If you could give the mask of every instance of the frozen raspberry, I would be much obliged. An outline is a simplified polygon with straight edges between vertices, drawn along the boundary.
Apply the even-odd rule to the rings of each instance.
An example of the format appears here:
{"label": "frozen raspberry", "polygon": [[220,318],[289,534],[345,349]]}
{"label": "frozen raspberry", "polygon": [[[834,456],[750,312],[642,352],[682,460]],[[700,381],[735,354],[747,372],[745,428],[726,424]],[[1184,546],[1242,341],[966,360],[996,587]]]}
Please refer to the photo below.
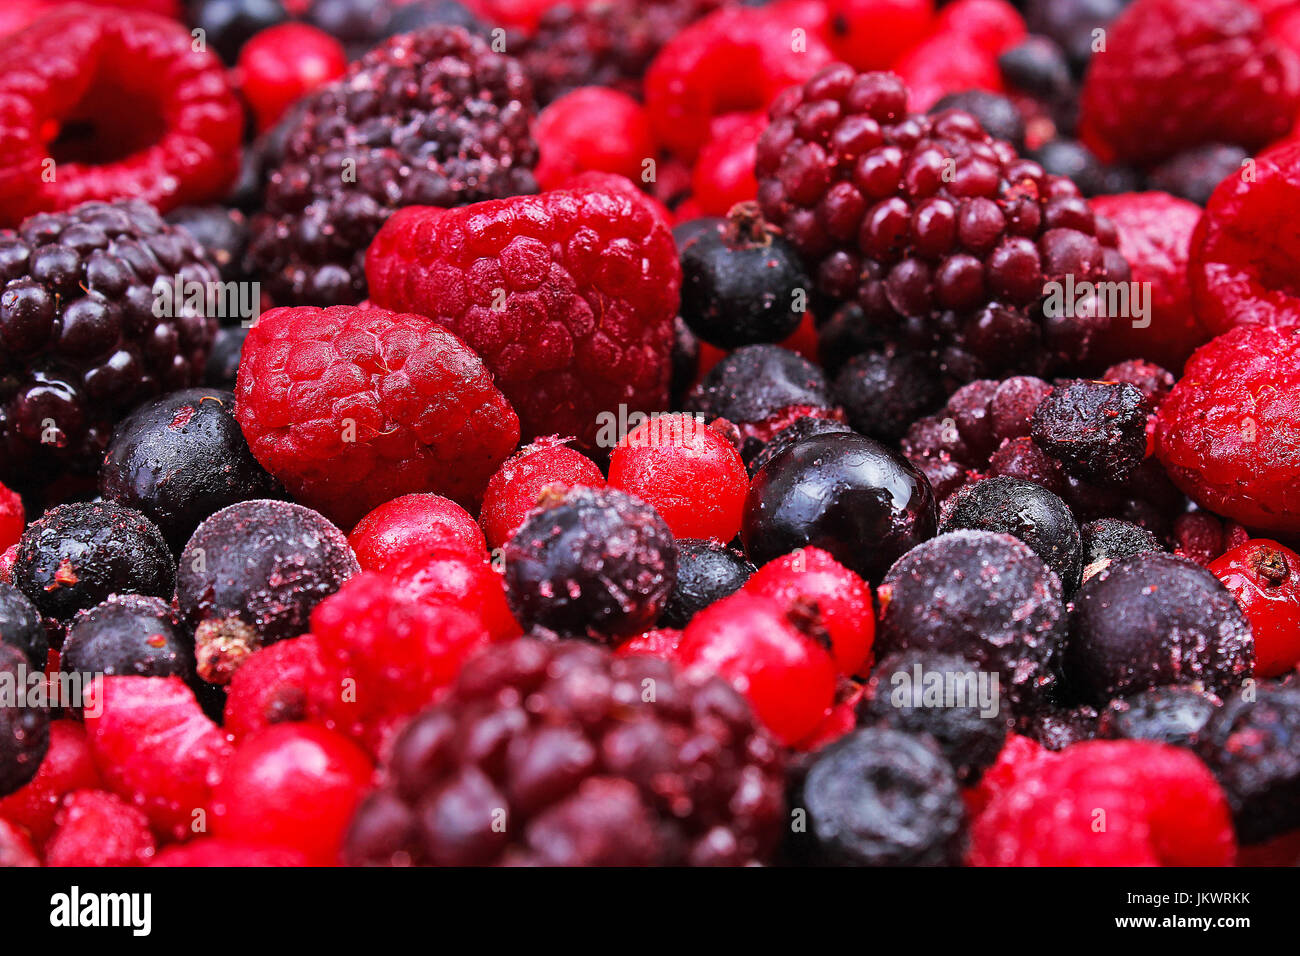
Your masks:
{"label": "frozen raspberry", "polygon": [[255,846],[214,838],[201,838],[182,845],[167,846],[157,854],[150,866],[162,867],[300,867],[308,864],[301,853],[285,847]]}
{"label": "frozen raspberry", "polygon": [[829,28],[829,41],[836,56],[860,71],[888,69],[900,56],[927,36],[934,26],[934,0],[828,0]]}
{"label": "frozen raspberry", "polygon": [[143,865],[155,855],[155,842],[144,813],[108,792],[92,790],[80,790],[67,796],[57,818],[57,829],[45,847],[46,866],[124,866]]}
{"label": "frozen raspberry", "polygon": [[852,321],[860,329],[936,355],[948,377],[960,382],[999,370],[1036,372],[1083,361],[1110,321],[1096,309],[1053,309],[1048,283],[1127,280],[1128,268],[1114,247],[1115,231],[1093,214],[1071,181],[1046,174],[1039,164],[1018,157],[1010,145],[991,139],[971,115],[952,109],[933,115],[907,115],[907,87],[892,73],[856,74],[844,64],[825,68],[801,87],[787,90],[772,107],[772,121],[758,146],[759,197],[764,213],[800,250],[820,292],[833,300],[851,300],[861,311]]}
{"label": "frozen raspberry", "polygon": [[231,747],[223,731],[203,714],[194,695],[179,678],[118,676],[98,678],[87,695],[85,722],[90,747],[108,789],[145,813],[161,839],[183,839],[208,808],[211,783],[218,768],[228,758]]}
{"label": "frozen raspberry", "polygon": [[527,131],[533,112],[532,88],[518,63],[458,28],[438,26],[393,38],[355,64],[343,78],[312,95],[292,116],[281,155],[269,172],[264,211],[253,217],[247,271],[261,277],[278,304],[352,304],[365,298],[364,252],[384,221],[398,208],[413,205],[457,205],[533,191],[536,148]]}
{"label": "frozen raspberry", "polygon": [[19,494],[0,483],[0,551],[6,550],[18,542],[25,527],[25,510]]}
{"label": "frozen raspberry", "polygon": [[224,709],[223,727],[236,743],[251,734],[277,723],[303,721],[328,724],[332,716],[331,702],[343,698],[342,672],[331,672],[322,657],[318,640],[313,634],[280,641],[260,649],[248,657],[230,681]]}
{"label": "frozen raspberry", "polygon": [[1169,686],[1155,688],[1112,701],[1100,714],[1097,727],[1098,737],[1105,739],[1148,740],[1194,749],[1203,737],[1206,726],[1222,703],[1219,699],[1192,686]]}
{"label": "frozen raspberry", "polygon": [[[644,655],[617,658],[596,646],[568,641],[551,644],[525,639],[491,648],[468,662],[450,696],[412,721],[396,742],[387,769],[389,784],[364,801],[352,823],[345,850],[349,862],[378,864],[707,865],[761,862],[768,859],[783,826],[782,759],[774,740],[757,726],[743,699],[718,679],[682,673],[671,664]],[[654,687],[654,702],[646,702],[646,686]],[[508,826],[493,824],[504,812]]]}
{"label": "frozen raspberry", "polygon": [[0,819],[16,824],[25,830],[38,850],[54,831],[56,815],[65,795],[76,790],[93,790],[103,787],[87,742],[85,731],[80,723],[72,720],[57,720],[50,723],[49,748],[35,776],[25,785],[0,801]]}
{"label": "frozen raspberry", "polygon": [[425,314],[463,337],[480,355],[519,415],[525,437],[549,434],[575,435],[586,446],[592,443],[601,413],[619,415],[620,405],[631,411],[657,411],[667,404],[673,329],[680,284],[680,268],[670,235],[650,201],[620,177],[589,172],[568,188],[449,210],[421,208],[403,210],[389,219],[367,254],[367,272],[375,305]]}
{"label": "frozen raspberry", "polygon": [[426,551],[446,547],[459,548],[476,555],[486,555],[486,545],[482,531],[469,513],[454,502],[438,495],[425,493],[405,495],[391,500],[374,509],[358,522],[347,539],[363,570],[382,571],[409,550],[416,548]]}
{"label": "frozen raspberry", "polygon": [[589,171],[614,173],[634,181],[640,181],[647,160],[654,160],[656,152],[644,107],[627,94],[597,86],[588,86],[574,90],[557,99],[542,111],[533,127],[540,155],[536,171],[537,183],[544,189],[558,188],[574,175]]}
{"label": "frozen raspberry", "polygon": [[524,521],[530,511],[537,507],[542,494],[548,487],[561,494],[576,485],[597,488],[605,488],[605,479],[599,468],[587,457],[569,446],[571,439],[549,436],[538,439],[507,460],[488,482],[479,519],[490,547],[494,549],[502,547]]}
{"label": "frozen raspberry", "polygon": [[0,224],[14,226],[33,212],[69,209],[90,199],[142,198],[164,212],[182,204],[218,199],[238,173],[242,114],[217,58],[196,45],[187,30],[175,21],[144,11],[82,9],[58,9],[6,41],[6,59],[0,75],[0,96],[6,101],[3,146],[0,150]]}
{"label": "frozen raspberry", "polygon": [[1255,645],[1255,675],[1261,677],[1279,677],[1295,670],[1300,664],[1300,555],[1278,542],[1266,539],[1253,539],[1234,548],[1211,562],[1208,568],[1232,594],[1245,613]]}
{"label": "frozen raspberry", "polygon": [[763,112],[734,112],[716,117],[710,125],[710,138],[700,149],[691,177],[692,198],[697,202],[702,213],[711,216],[724,216],[736,203],[756,200],[757,194],[757,181],[754,175],[757,142],[768,121]]}
{"label": "frozen raspberry", "polygon": [[1028,769],[996,794],[972,825],[969,863],[979,866],[1036,865],[1043,866],[1232,865],[1236,847],[1225,794],[1201,761],[1185,750],[1144,741],[1098,741],[1081,743]]}
{"label": "frozen raspberry", "polygon": [[253,111],[259,132],[271,128],[290,105],[312,91],[343,75],[347,67],[347,57],[340,43],[328,34],[308,24],[287,23],[259,32],[241,49],[237,66],[240,90]]}
{"label": "frozen raspberry", "polygon": [[32,668],[43,671],[46,667],[49,644],[45,624],[38,610],[22,592],[7,582],[0,582],[0,642],[21,651]]}
{"label": "frozen raspberry", "polygon": [[349,528],[374,507],[405,493],[435,491],[467,505],[476,505],[491,474],[514,448],[520,435],[517,417],[476,355],[453,333],[421,316],[396,314],[383,309],[339,306],[323,310],[307,307],[272,310],[261,317],[244,344],[236,396],[236,415],[255,457],[299,500]]}
{"label": "frozen raspberry", "polygon": [[1249,157],[1247,151],[1237,146],[1216,143],[1184,150],[1152,169],[1147,177],[1149,188],[1166,192],[1204,207],[1219,184],[1229,177],[1240,174]]}
{"label": "frozen raspberry", "polygon": [[1300,333],[1293,329],[1239,328],[1220,336],[1198,350],[1188,362],[1184,375],[1160,407],[1155,433],[1155,452],[1177,486],[1202,506],[1264,532],[1300,532],[1300,448],[1294,439],[1296,409],[1294,397],[1300,387]]}
{"label": "frozen raspberry", "polygon": [[1080,124],[1091,136],[1128,160],[1148,163],[1166,158],[1186,147],[1221,141],[1257,149],[1288,132],[1300,102],[1300,63],[1294,53],[1267,36],[1261,15],[1244,0],[1202,0],[1192,5],[1175,0],[1137,0],[1107,28],[1105,52],[1094,56],[1083,84]]}

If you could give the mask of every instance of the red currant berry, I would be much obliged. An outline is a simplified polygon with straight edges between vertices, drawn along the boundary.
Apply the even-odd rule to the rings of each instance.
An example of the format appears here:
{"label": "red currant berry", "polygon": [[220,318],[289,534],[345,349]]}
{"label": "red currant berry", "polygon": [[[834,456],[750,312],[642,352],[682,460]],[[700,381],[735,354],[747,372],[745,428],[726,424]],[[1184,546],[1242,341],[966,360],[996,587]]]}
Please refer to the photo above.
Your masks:
{"label": "red currant berry", "polygon": [[1000,55],[1025,38],[1027,32],[1025,22],[1017,10],[1005,0],[957,0],[941,10],[936,31],[952,30],[968,37],[981,49],[995,56]]}
{"label": "red currant berry", "polygon": [[450,499],[431,493],[419,493],[400,496],[376,508],[359,521],[347,538],[363,570],[382,571],[397,558],[415,546],[428,548],[455,547],[477,555],[486,556],[486,545],[482,531],[469,513]]}
{"label": "red currant berry", "polygon": [[746,113],[728,113],[714,119],[710,126],[711,139],[700,150],[692,175],[692,189],[699,216],[724,216],[735,204],[756,199],[758,186],[754,171],[757,141],[768,122],[766,114],[759,112]]}
{"label": "red currant berry", "polygon": [[583,172],[596,171],[618,174],[639,183],[645,161],[657,156],[645,108],[625,93],[603,87],[593,86],[576,89],[555,100],[540,113],[533,129],[541,156],[535,174],[542,189],[555,189],[573,176]]}
{"label": "red currant berry", "polygon": [[529,511],[536,507],[542,491],[550,486],[560,493],[574,486],[601,488],[605,486],[605,478],[596,464],[566,443],[571,439],[550,436],[538,439],[502,464],[487,485],[480,513],[480,522],[489,546],[494,549],[504,546],[523,522]]}
{"label": "red currant berry", "polygon": [[347,55],[338,40],[321,30],[307,24],[285,23],[260,32],[247,42],[240,53],[237,66],[240,87],[256,118],[258,131],[265,131],[275,124],[289,106],[306,94],[343,75],[347,66]]}
{"label": "red currant berry", "polygon": [[25,527],[25,512],[20,496],[0,483],[0,552],[3,552],[17,543]]}
{"label": "red currant berry", "polygon": [[418,547],[389,564],[388,572],[402,590],[421,602],[445,605],[462,610],[468,615],[478,615],[492,640],[502,640],[519,635],[521,630],[508,606],[502,577],[485,557],[467,554],[456,548],[445,548],[428,551]]}
{"label": "red currant berry", "polygon": [[618,656],[646,655],[668,660],[676,660],[677,652],[683,635],[682,631],[671,628],[661,628],[648,631],[630,638],[618,646],[614,653]]}
{"label": "red currant berry", "polygon": [[934,18],[934,0],[830,0],[829,4],[830,42],[835,55],[860,71],[884,70],[890,68],[898,57],[923,39],[932,29]]}
{"label": "red currant berry", "polygon": [[1295,669],[1300,662],[1300,554],[1270,539],[1253,539],[1228,551],[1209,564],[1209,569],[1232,592],[1248,619],[1255,642],[1255,676],[1260,677],[1276,677]]}

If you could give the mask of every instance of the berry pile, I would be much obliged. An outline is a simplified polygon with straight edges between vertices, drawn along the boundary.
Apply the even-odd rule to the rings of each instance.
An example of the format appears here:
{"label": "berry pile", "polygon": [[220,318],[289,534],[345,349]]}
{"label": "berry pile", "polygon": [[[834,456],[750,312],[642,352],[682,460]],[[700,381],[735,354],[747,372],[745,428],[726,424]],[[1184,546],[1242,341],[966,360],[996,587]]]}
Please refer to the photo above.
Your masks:
{"label": "berry pile", "polygon": [[1286,0],[647,0],[207,0],[151,4],[41,2],[0,8],[0,865],[99,866],[791,866],[1214,865],[1300,862],[1300,246],[1300,5]]}

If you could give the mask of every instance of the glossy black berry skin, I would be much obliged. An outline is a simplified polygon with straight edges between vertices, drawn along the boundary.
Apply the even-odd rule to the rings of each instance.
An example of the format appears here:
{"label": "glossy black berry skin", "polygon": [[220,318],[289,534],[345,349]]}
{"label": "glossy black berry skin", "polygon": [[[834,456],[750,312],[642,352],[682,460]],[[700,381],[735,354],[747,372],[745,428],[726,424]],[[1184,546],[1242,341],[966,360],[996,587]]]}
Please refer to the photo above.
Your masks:
{"label": "glossy black berry skin", "polygon": [[7,644],[0,644],[0,680],[14,690],[13,698],[7,692],[0,700],[0,797],[4,797],[18,789],[34,777],[48,749],[49,741],[49,713],[45,708],[33,706],[16,698],[18,689],[30,686],[26,676],[31,673],[31,667],[23,653]]}
{"label": "glossy black berry skin", "polygon": [[794,352],[774,345],[754,345],[737,349],[713,367],[687,397],[685,410],[699,414],[710,420],[720,417],[739,425],[762,422],[790,408],[833,409],[827,382],[822,372],[816,365]]}
{"label": "glossy black berry skin", "polygon": [[935,368],[925,357],[906,351],[867,351],[849,360],[836,375],[832,389],[833,398],[843,409],[854,430],[881,441],[892,442],[902,438],[915,420],[941,407],[947,398]]}
{"label": "glossy black berry skin", "polygon": [[1133,523],[1115,518],[1103,518],[1084,524],[1081,529],[1083,556],[1083,566],[1082,577],[1085,581],[1110,566],[1115,561],[1141,553],[1165,551],[1164,545],[1154,533]]}
{"label": "glossy black berry skin", "polygon": [[[820,435],[835,433],[852,433],[853,429],[848,424],[832,418],[806,416],[798,418],[772,436],[770,440],[760,445],[750,443],[742,453],[751,479],[773,458],[790,446],[805,439]],[[751,452],[750,456],[745,458],[745,451]]]}
{"label": "glossy black berry skin", "polygon": [[1131,475],[1146,457],[1146,427],[1151,408],[1138,388],[1126,383],[1075,381],[1058,387],[1035,408],[1031,421],[1031,436],[1037,445],[1062,463],[1071,474],[1081,479],[1106,484],[1118,484]]}
{"label": "glossy black berry skin", "polygon": [[49,648],[47,633],[38,611],[29,599],[19,590],[8,583],[0,582],[0,643],[15,648],[23,653],[32,667],[44,669]]}
{"label": "glossy black berry skin", "polygon": [[[182,227],[195,239],[204,253],[218,268],[222,279],[226,281],[238,281],[243,278],[241,265],[249,234],[246,217],[240,211],[218,205],[181,207],[168,213],[164,218],[170,225]],[[235,317],[224,317],[223,322],[236,322]]]}
{"label": "glossy black berry skin", "polygon": [[792,444],[769,461],[753,478],[746,502],[741,532],[747,556],[758,566],[805,545],[822,548],[845,565],[870,581],[877,581],[899,556],[934,534],[938,520],[934,497],[926,478],[896,451],[870,438],[853,433],[834,433],[817,436]]}
{"label": "glossy black berry skin", "polygon": [[102,496],[143,512],[157,524],[173,550],[179,552],[201,521],[220,509],[239,501],[275,497],[282,493],[276,481],[255,461],[234,415],[234,394],[214,389],[199,388],[170,393],[144,405],[119,424],[110,443],[98,478]]}
{"label": "glossy black berry skin", "polygon": [[1223,704],[1218,698],[1191,687],[1170,686],[1156,688],[1113,701],[1101,712],[1097,730],[1099,737],[1108,739],[1148,740],[1195,749],[1203,738],[1206,726]]}
{"label": "glossy black berry skin", "polygon": [[159,598],[136,595],[115,595],[95,607],[78,613],[69,627],[60,658],[61,669],[67,673],[100,673],[111,676],[180,677],[188,682],[194,677],[194,657],[193,642],[180,626],[175,612],[169,603]]}
{"label": "glossy black berry skin", "polygon": [[944,504],[944,515],[939,532],[967,529],[1009,533],[1025,542],[1057,574],[1067,595],[1072,593],[1078,585],[1082,568],[1082,541],[1079,526],[1064,501],[1041,485],[1012,477],[991,477],[965,486]]}
{"label": "glossy black berry skin", "polygon": [[60,504],[29,525],[20,540],[12,580],[44,615],[66,624],[78,610],[88,609],[115,593],[137,593],[169,598],[175,585],[175,561],[160,530],[143,513],[114,502]]}
{"label": "glossy black berry skin", "polygon": [[250,330],[241,326],[221,327],[217,332],[204,369],[203,383],[205,387],[230,391],[235,387],[243,344]]}
{"label": "glossy black berry skin", "polygon": [[1113,698],[1164,685],[1200,683],[1205,689],[1220,696],[1238,692],[1242,682],[1250,676],[1254,660],[1254,645],[1247,620],[1230,592],[1206,569],[1185,558],[1165,553],[1144,553],[1119,560],[1084,583],[1075,598],[1064,670],[1071,691],[1084,701],[1103,707]]}
{"label": "glossy black berry skin", "polygon": [[244,43],[255,34],[265,29],[288,21],[290,17],[281,0],[192,0],[189,4],[190,22],[196,29],[203,29],[207,45],[228,64],[233,66]]}
{"label": "glossy black berry skin", "polygon": [[743,556],[724,544],[707,539],[677,539],[677,569],[676,582],[660,616],[661,626],[683,629],[696,613],[740,589],[754,572],[754,568]]}
{"label": "glossy black berry skin", "polygon": [[505,582],[510,608],[524,629],[537,628],[560,636],[585,637],[608,642],[652,628],[676,582],[677,554],[673,535],[655,509],[636,498],[615,490],[573,487],[559,501],[547,502],[532,512],[505,547]]}
{"label": "glossy black berry skin", "polygon": [[807,810],[809,831],[819,863],[845,866],[928,866],[956,864],[962,851],[965,812],[955,773],[933,742],[920,736],[883,728],[867,728],[856,731],[820,751],[808,772],[797,805]]}

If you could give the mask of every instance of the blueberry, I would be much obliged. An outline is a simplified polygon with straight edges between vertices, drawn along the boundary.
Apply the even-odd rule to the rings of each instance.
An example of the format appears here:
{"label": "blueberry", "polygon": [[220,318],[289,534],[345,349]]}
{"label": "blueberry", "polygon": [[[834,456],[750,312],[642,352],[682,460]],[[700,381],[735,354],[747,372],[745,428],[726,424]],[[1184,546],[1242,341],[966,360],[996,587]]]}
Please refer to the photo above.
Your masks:
{"label": "blueberry", "polygon": [[1239,175],[1250,153],[1238,146],[1227,144],[1207,144],[1183,151],[1170,158],[1151,171],[1148,178],[1150,188],[1164,191],[1204,206],[1217,186],[1230,176]]}
{"label": "blueberry", "polygon": [[254,35],[268,28],[288,21],[290,17],[281,0],[200,0],[190,4],[190,22],[195,28],[203,30],[207,45],[230,66],[234,64],[244,43]]}
{"label": "blueberry", "polygon": [[[17,790],[33,778],[41,765],[49,746],[49,713],[44,707],[32,706],[30,701],[17,699],[17,694],[0,694],[0,798]],[[13,689],[30,686],[27,680],[30,667],[23,653],[7,644],[0,644],[0,681]]]}
{"label": "blueberry", "polygon": [[208,257],[217,265],[223,281],[237,281],[242,278],[241,265],[249,235],[247,220],[241,211],[218,205],[181,207],[167,214],[165,218],[168,223],[182,227],[195,239]]}
{"label": "blueberry", "polygon": [[204,385],[210,388],[232,391],[235,387],[243,344],[250,329],[240,326],[218,328],[204,371]]}
{"label": "blueberry", "polygon": [[715,541],[698,539],[677,539],[677,580],[660,615],[660,625],[682,629],[697,612],[740,589],[754,572],[754,568],[744,557],[725,545]]}
{"label": "blueberry", "polygon": [[79,613],[70,625],[61,653],[61,669],[67,673],[94,673],[156,677],[177,676],[190,682],[194,674],[193,643],[181,628],[172,605],[159,598],[136,595],[115,595],[95,607]]}
{"label": "blueberry", "polygon": [[1102,518],[1086,523],[1081,529],[1083,556],[1082,580],[1085,581],[1106,568],[1119,559],[1147,552],[1157,552],[1166,550],[1157,536],[1147,529],[1127,521],[1115,518]]}
{"label": "blueberry", "polygon": [[1045,36],[1031,35],[999,56],[998,62],[1001,73],[1008,86],[1046,101],[1060,101],[1071,95],[1073,86],[1069,62],[1060,46]]}
{"label": "blueberry", "polygon": [[24,654],[33,668],[45,669],[49,646],[46,629],[36,608],[20,590],[7,583],[0,582],[0,643],[16,648]]}

